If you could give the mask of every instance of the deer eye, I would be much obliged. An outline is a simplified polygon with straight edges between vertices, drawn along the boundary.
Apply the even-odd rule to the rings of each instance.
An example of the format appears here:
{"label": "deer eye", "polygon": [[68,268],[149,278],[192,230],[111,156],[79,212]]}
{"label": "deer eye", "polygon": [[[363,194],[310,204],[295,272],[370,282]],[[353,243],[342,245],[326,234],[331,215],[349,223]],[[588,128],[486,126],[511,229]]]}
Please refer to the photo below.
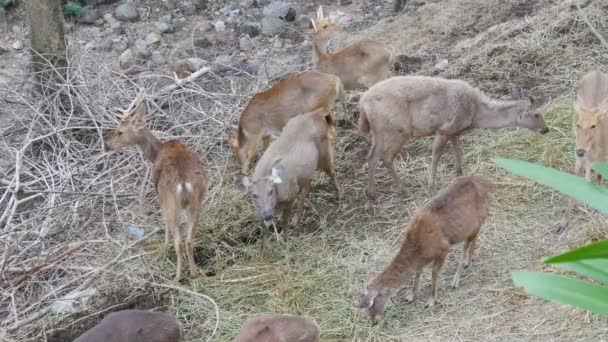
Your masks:
{"label": "deer eye", "polygon": [[258,197],[258,195],[254,193],[252,193],[252,197],[255,199],[259,198]]}
{"label": "deer eye", "polygon": [[597,126],[594,124],[589,128],[593,129]]}
{"label": "deer eye", "polygon": [[582,128],[580,124],[577,123],[576,126],[578,128]]}

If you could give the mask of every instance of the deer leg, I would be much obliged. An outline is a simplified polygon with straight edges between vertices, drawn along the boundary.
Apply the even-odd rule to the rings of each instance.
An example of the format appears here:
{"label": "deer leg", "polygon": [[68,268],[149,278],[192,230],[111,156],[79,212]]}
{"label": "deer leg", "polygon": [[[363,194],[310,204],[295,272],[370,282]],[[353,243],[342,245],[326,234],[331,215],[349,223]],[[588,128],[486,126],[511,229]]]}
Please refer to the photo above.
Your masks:
{"label": "deer leg", "polygon": [[244,148],[246,148],[246,157],[244,162],[242,166],[241,172],[246,175],[251,161],[253,158],[257,149],[257,147],[261,138],[261,134],[255,134],[257,135],[252,135],[248,136],[245,144]]}
{"label": "deer leg", "polygon": [[387,168],[392,177],[395,184],[403,191],[405,191],[405,186],[403,182],[397,174],[393,164],[395,156],[397,155],[407,140],[407,137],[402,136],[395,132],[393,135],[394,137],[390,143],[386,148],[383,154],[383,163]]}
{"label": "deer leg", "polygon": [[368,161],[369,176],[368,181],[368,195],[371,199],[375,200],[377,197],[375,186],[375,176],[376,170],[380,155],[382,147],[382,143],[381,138],[378,137],[377,139],[375,135],[372,138],[372,145],[369,152],[367,157]]}
{"label": "deer leg", "polygon": [[201,209],[200,203],[195,205],[191,205],[188,210],[188,227],[186,239],[186,249],[191,277],[194,278],[199,275],[199,270],[195,263],[194,256],[194,244],[193,239],[197,232],[199,227],[199,216]]}
{"label": "deer leg", "polygon": [[308,183],[301,186],[301,191],[299,195],[299,200],[296,208],[296,212],[292,221],[292,225],[295,226],[298,224],[301,218],[303,212],[305,201],[311,189],[311,187],[310,182],[306,182]]}
{"label": "deer leg", "polygon": [[339,201],[341,198],[341,191],[336,175],[334,168],[333,162],[333,158],[332,147],[330,143],[328,143],[328,150],[321,154],[319,162],[319,168],[325,172],[330,178],[335,188],[336,195],[336,199]]}
{"label": "deer leg", "polygon": [[182,253],[181,249],[182,245],[181,236],[179,230],[179,223],[180,213],[177,208],[176,204],[173,199],[169,199],[163,203],[163,208],[165,213],[165,217],[167,222],[167,227],[173,236],[176,256],[177,261],[176,264],[176,273],[175,280],[178,281],[182,278]]}
{"label": "deer leg", "polygon": [[465,269],[471,266],[474,251],[476,246],[478,236],[476,233],[470,240],[469,249],[467,259],[465,259],[464,265],[463,265]]}
{"label": "deer leg", "polygon": [[461,176],[463,175],[462,162],[462,151],[460,145],[459,137],[458,136],[454,136],[451,140],[452,144],[452,148],[455,156],[455,164],[456,172],[457,176]]}
{"label": "deer leg", "polygon": [[[559,224],[556,227],[556,233],[563,233],[568,226],[570,222],[572,212],[576,204],[576,200],[572,197],[568,198],[567,208],[563,217]],[[581,162],[577,161],[575,168],[575,176],[582,177],[585,172],[585,169]]]}
{"label": "deer leg", "polygon": [[414,301],[418,287],[419,283],[420,276],[421,276],[422,271],[421,269],[416,272],[416,273],[414,277],[414,281],[412,289],[408,292],[407,293],[405,299],[407,303],[410,303]]}
{"label": "deer leg", "polygon": [[465,240],[460,260],[459,261],[456,272],[454,276],[452,284],[452,288],[455,289],[459,287],[459,285],[460,277],[467,254],[469,248],[470,242],[469,240]]}
{"label": "deer leg", "polygon": [[263,256],[267,254],[268,253],[267,238],[268,232],[272,223],[269,224],[271,225],[267,225],[265,221],[261,219],[261,238],[260,251],[260,255]]}
{"label": "deer leg", "polygon": [[433,265],[432,272],[432,291],[431,296],[425,306],[429,308],[433,307],[437,301],[438,287],[437,286],[441,269],[445,260],[446,255],[445,254],[435,258]]}
{"label": "deer leg", "polygon": [[264,145],[264,150],[266,150],[272,141],[272,137],[269,135],[265,135],[262,137],[263,147]]}
{"label": "deer leg", "polygon": [[444,147],[448,140],[448,137],[439,133],[437,133],[435,137],[433,146],[432,155],[432,161],[429,175],[428,184],[428,188],[431,189],[433,188],[435,181],[436,171],[437,165],[443,153]]}
{"label": "deer leg", "polygon": [[289,254],[289,234],[288,236],[289,228],[289,218],[292,210],[292,206],[288,205],[283,209],[282,214],[282,223],[284,239],[284,245],[286,249],[287,254]]}

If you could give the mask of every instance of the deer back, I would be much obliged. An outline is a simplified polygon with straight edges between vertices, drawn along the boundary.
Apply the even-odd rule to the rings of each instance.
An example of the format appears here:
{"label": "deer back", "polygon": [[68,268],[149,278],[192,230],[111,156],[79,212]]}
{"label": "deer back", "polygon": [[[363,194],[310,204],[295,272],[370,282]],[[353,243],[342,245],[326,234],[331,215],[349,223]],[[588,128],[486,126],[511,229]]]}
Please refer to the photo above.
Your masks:
{"label": "deer back", "polygon": [[273,316],[266,316],[254,318],[247,321],[243,326],[239,334],[235,339],[235,342],[256,342],[260,341],[271,342],[315,342],[319,341],[319,328],[316,322],[309,318],[297,316],[285,315],[277,315]]}

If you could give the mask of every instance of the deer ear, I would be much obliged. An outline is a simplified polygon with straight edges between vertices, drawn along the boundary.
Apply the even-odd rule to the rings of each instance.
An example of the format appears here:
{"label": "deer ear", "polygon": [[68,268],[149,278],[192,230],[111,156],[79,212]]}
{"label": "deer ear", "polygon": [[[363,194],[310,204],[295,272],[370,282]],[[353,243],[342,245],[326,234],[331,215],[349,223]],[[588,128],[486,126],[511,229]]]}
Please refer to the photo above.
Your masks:
{"label": "deer ear", "polygon": [[583,107],[583,100],[581,96],[579,95],[578,94],[574,102],[573,107],[576,112],[580,111]]}
{"label": "deer ear", "polygon": [[320,5],[317,11],[317,19],[323,19],[324,17],[323,9]]}
{"label": "deer ear", "polygon": [[311,19],[311,24],[313,29],[315,33],[319,31],[318,30],[314,19]]}
{"label": "deer ear", "polygon": [[235,176],[235,180],[236,186],[238,191],[243,192],[250,192],[251,187],[251,183],[248,177],[240,173]]}
{"label": "deer ear", "polygon": [[137,129],[141,129],[145,127],[146,127],[146,119],[147,109],[146,105],[145,100],[142,100],[137,106],[131,115],[130,120],[134,125]]}

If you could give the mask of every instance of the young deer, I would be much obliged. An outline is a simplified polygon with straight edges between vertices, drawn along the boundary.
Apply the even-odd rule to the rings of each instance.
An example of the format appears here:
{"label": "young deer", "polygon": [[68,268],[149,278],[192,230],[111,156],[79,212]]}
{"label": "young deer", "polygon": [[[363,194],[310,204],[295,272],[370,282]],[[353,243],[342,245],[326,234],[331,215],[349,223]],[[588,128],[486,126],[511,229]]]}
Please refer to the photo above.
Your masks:
{"label": "young deer", "polygon": [[359,308],[368,312],[374,325],[384,316],[385,302],[414,276],[413,288],[406,296],[407,302],[413,302],[416,293],[421,272],[426,265],[433,262],[432,275],[432,292],[426,306],[431,307],[436,303],[438,289],[437,284],[440,272],[451,246],[464,241],[464,248],[452,284],[453,289],[458,287],[462,270],[470,265],[480,227],[488,215],[489,193],[494,186],[482,176],[462,176],[454,179],[452,183],[444,190],[429,200],[409,221],[398,253],[382,272],[371,277],[365,285],[360,299]]}
{"label": "young deer", "polygon": [[115,150],[136,144],[142,149],[145,159],[153,163],[153,180],[160,199],[162,209],[167,225],[165,233],[165,243],[168,243],[170,234],[173,236],[177,259],[176,280],[182,279],[182,242],[179,229],[182,210],[186,211],[188,220],[186,243],[186,248],[191,276],[196,277],[198,273],[193,254],[193,238],[199,226],[199,217],[203,199],[207,190],[207,179],[198,156],[187,148],[184,144],[177,140],[171,140],[161,143],[146,126],[146,105],[142,96],[135,101],[136,108],[125,116],[118,127],[114,130],[105,144],[106,150]]}
{"label": "young deer", "polygon": [[236,136],[232,142],[237,161],[241,168],[241,173],[246,174],[259,142],[263,138],[264,147],[267,148],[271,140],[271,136],[279,134],[289,119],[295,116],[312,111],[318,108],[323,108],[330,110],[337,98],[343,94],[342,82],[335,76],[321,73],[314,71],[307,71],[290,78],[279,81],[271,88],[254,96],[243,111],[240,117]]}
{"label": "young deer", "polygon": [[183,334],[179,321],[173,315],[161,312],[154,312],[138,310],[125,310],[111,313],[105,317],[95,326],[77,338],[74,342],[132,342],[136,341],[157,342],[180,342]]}
{"label": "young deer", "polygon": [[237,182],[239,190],[251,193],[254,206],[262,221],[262,235],[261,254],[267,252],[266,239],[267,231],[272,224],[275,210],[283,210],[284,241],[287,246],[288,237],[287,226],[293,205],[299,195],[300,199],[291,225],[297,225],[302,215],[305,200],[311,188],[311,183],[315,170],[319,169],[325,172],[331,179],[335,187],[336,199],[340,198],[340,191],[333,165],[333,151],[335,140],[335,124],[329,111],[323,107],[312,112],[297,116],[289,121],[278,138],[272,142],[259,161],[254,171],[252,181],[242,175],[237,175]]}
{"label": "young deer", "polygon": [[312,319],[299,316],[285,315],[276,315],[272,316],[263,316],[254,318],[247,320],[241,329],[239,335],[235,338],[234,342],[318,342],[320,333],[318,324]]}
{"label": "young deer", "polygon": [[369,39],[365,39],[346,47],[335,53],[328,53],[328,39],[336,32],[342,32],[343,28],[331,22],[324,16],[322,7],[320,6],[315,19],[311,19],[313,30],[311,34],[313,45],[313,63],[317,71],[338,76],[347,90],[359,88],[368,88],[377,82],[386,78],[395,59],[393,52],[382,43]]}
{"label": "young deer", "polygon": [[530,111],[530,100],[522,99],[522,90],[516,87],[513,90],[514,101],[501,101],[490,99],[479,90],[462,81],[420,76],[403,76],[387,79],[375,85],[362,95],[360,102],[360,113],[358,124],[360,133],[366,135],[371,131],[372,145],[368,155],[369,170],[368,193],[370,197],[376,198],[375,183],[375,175],[377,163],[381,158],[396,184],[403,188],[403,184],[397,174],[393,166],[394,158],[408,140],[412,138],[435,135],[432,153],[432,160],[428,181],[429,189],[434,185],[437,165],[447,143],[451,141],[456,161],[456,173],[462,176],[462,159],[459,139],[460,135],[474,128],[491,128],[522,127],[545,134],[548,130],[540,113]]}
{"label": "young deer", "polygon": [[[596,70],[588,73],[580,80],[576,99],[574,103],[574,128],[576,144],[575,151],[575,174],[580,177],[584,174],[586,179],[591,181],[593,163],[608,161],[608,75]],[[571,214],[577,201],[570,197],[565,214],[561,221],[557,226],[557,232],[563,232],[570,223]],[[598,185],[602,183],[602,176],[597,173],[596,178]]]}

